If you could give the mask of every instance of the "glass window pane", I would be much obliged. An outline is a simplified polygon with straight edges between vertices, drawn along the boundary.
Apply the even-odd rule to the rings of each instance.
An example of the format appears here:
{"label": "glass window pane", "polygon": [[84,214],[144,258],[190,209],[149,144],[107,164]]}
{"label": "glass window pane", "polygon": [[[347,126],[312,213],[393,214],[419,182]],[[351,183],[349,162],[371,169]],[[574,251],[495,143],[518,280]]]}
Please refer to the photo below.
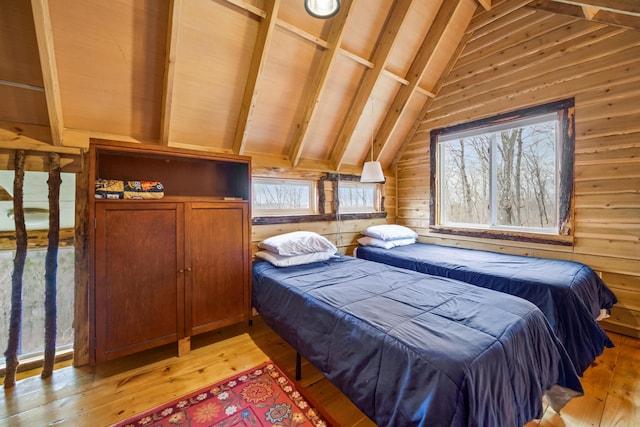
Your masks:
{"label": "glass window pane", "polygon": [[377,184],[371,184],[352,182],[340,182],[338,188],[339,205],[342,212],[373,212],[377,210]]}
{"label": "glass window pane", "polygon": [[442,205],[442,224],[449,224],[456,223],[461,224],[489,224],[489,213],[488,208],[489,204],[490,160],[490,135],[479,135],[479,136],[448,141],[442,146],[443,158],[441,181]]}
{"label": "glass window pane", "polygon": [[260,178],[261,179],[254,178],[253,185],[253,206],[254,212],[266,215],[309,214],[314,212],[314,183],[310,181],[283,180]]}
{"label": "glass window pane", "polygon": [[559,120],[557,114],[552,113],[479,128],[472,128],[440,137],[438,141],[439,223],[446,226],[456,226],[550,233],[559,233],[558,205],[559,195]]}
{"label": "glass window pane", "polygon": [[502,131],[498,139],[497,174],[497,194],[498,198],[497,215],[497,225],[530,228],[554,229],[557,223],[556,192],[556,141],[555,122],[545,122]]}

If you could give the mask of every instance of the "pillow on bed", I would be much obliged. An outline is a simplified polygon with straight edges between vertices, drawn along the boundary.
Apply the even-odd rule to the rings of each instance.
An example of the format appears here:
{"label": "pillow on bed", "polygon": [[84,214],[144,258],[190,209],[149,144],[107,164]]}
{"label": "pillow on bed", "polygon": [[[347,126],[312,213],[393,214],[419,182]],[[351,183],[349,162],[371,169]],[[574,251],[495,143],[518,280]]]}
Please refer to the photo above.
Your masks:
{"label": "pillow on bed", "polygon": [[264,240],[258,244],[259,249],[264,249],[276,254],[284,256],[291,256],[319,252],[337,252],[336,246],[324,237],[316,233],[307,231],[298,231],[274,236]]}
{"label": "pillow on bed", "polygon": [[389,240],[404,239],[411,238],[416,239],[419,235],[412,230],[404,226],[393,224],[384,224],[382,225],[370,226],[361,233],[364,235],[386,241]]}
{"label": "pillow on bed", "polygon": [[280,255],[266,250],[256,252],[255,256],[265,260],[278,267],[285,267],[305,264],[327,260],[335,255],[335,251],[329,251],[308,253],[299,255],[287,256]]}
{"label": "pillow on bed", "polygon": [[386,249],[390,249],[394,247],[408,245],[412,244],[416,242],[416,238],[409,238],[389,240],[383,240],[367,236],[363,236],[365,237],[358,238],[357,241],[360,245],[365,246],[372,246]]}

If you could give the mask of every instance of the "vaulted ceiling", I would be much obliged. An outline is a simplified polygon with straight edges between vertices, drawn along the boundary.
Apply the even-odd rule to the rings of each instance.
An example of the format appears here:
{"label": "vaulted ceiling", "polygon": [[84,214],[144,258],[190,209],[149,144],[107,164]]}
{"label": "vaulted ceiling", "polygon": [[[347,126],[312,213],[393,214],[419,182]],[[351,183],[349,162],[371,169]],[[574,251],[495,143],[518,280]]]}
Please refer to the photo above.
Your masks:
{"label": "vaulted ceiling", "polygon": [[23,144],[86,148],[90,137],[95,137],[249,155],[266,165],[333,170],[357,170],[372,156],[388,168],[400,148],[412,135],[438,91],[441,78],[453,64],[478,23],[490,22],[518,8],[535,8],[640,30],[640,2],[633,0],[344,0],[339,14],[325,21],[306,15],[302,0],[31,0],[0,0],[0,142],[6,149]]}

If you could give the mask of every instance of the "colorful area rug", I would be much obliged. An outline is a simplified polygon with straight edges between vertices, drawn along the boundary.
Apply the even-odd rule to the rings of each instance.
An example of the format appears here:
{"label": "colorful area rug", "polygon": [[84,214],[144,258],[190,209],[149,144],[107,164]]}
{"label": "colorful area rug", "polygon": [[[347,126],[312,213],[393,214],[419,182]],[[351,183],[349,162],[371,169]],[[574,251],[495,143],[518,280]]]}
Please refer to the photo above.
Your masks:
{"label": "colorful area rug", "polygon": [[114,427],[154,427],[169,426],[173,427],[184,426],[197,427],[202,426],[235,427],[262,426],[260,427],[329,426],[328,422],[311,406],[295,388],[294,384],[282,373],[276,365],[269,361],[257,367],[171,402],[130,418],[114,425]]}

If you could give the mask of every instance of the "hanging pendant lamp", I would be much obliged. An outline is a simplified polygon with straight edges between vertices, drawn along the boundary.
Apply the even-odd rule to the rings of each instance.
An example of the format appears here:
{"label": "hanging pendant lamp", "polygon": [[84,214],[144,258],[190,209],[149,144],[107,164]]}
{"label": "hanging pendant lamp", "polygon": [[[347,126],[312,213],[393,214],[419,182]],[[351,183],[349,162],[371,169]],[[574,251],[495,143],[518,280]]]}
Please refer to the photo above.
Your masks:
{"label": "hanging pendant lamp", "polygon": [[304,0],[304,5],[307,13],[316,18],[323,19],[331,18],[337,14],[340,9],[340,0]]}
{"label": "hanging pendant lamp", "polygon": [[373,183],[384,182],[385,178],[383,172],[380,162],[373,160],[374,127],[374,122],[373,99],[371,102],[371,148],[370,146],[371,154],[371,160],[364,163],[363,169],[361,177],[360,182]]}

